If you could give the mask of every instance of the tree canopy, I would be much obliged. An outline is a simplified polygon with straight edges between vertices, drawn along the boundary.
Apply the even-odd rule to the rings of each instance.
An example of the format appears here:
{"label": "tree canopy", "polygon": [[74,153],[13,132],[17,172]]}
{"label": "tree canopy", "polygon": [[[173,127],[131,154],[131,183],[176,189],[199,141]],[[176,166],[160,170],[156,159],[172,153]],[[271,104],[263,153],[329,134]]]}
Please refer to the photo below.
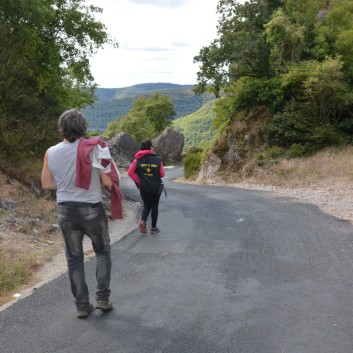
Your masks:
{"label": "tree canopy", "polygon": [[268,146],[289,147],[296,144],[297,151],[311,151],[324,146],[352,140],[353,126],[353,39],[353,0],[250,0],[241,4],[233,0],[220,0],[217,9],[219,16],[217,38],[212,41],[209,46],[202,48],[194,61],[200,64],[196,94],[210,90],[216,95],[226,95],[218,104],[218,111],[215,123],[224,127],[232,123],[241,111],[265,111],[266,123],[262,131],[262,137]]}
{"label": "tree canopy", "polygon": [[174,105],[169,96],[156,92],[148,98],[144,96],[141,96],[134,100],[132,104],[132,109],[125,115],[109,124],[104,134],[109,137],[113,137],[118,133],[122,131],[126,132],[135,137],[136,141],[141,141],[145,139],[151,139],[157,137],[167,126],[171,125],[172,117],[176,114],[175,112]]}
{"label": "tree canopy", "polygon": [[89,62],[90,56],[106,43],[117,46],[116,42],[109,36],[103,23],[95,20],[94,15],[102,11],[99,7],[85,5],[83,0],[4,0],[0,2],[0,43],[2,49],[0,53],[0,156],[7,158],[18,159],[40,154],[57,138],[56,120],[62,111],[73,107],[80,108],[91,102],[95,85],[90,69]]}

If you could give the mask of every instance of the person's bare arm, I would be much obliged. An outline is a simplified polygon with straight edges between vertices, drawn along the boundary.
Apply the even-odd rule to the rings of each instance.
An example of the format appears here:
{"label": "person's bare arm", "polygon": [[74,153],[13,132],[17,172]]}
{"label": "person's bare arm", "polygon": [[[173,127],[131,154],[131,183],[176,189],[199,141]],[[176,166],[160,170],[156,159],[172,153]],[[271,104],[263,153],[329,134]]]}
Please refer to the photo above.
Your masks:
{"label": "person's bare arm", "polygon": [[43,189],[57,190],[57,186],[55,182],[52,174],[49,169],[48,164],[48,151],[45,153],[43,167],[41,177],[41,181]]}
{"label": "person's bare arm", "polygon": [[108,174],[104,173],[100,170],[98,169],[102,182],[103,185],[108,187],[112,187],[113,185],[113,184],[112,180]]}

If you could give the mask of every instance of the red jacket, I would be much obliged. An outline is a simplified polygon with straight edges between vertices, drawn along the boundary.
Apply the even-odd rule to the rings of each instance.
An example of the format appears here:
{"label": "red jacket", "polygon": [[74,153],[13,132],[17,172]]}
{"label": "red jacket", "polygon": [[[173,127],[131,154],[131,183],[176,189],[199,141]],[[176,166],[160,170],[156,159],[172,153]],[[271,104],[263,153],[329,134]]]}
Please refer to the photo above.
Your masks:
{"label": "red jacket", "polygon": [[[76,182],[75,186],[88,190],[91,181],[92,163],[89,154],[98,143],[102,148],[107,147],[107,144],[98,137],[88,139],[81,139],[79,143],[77,154],[76,173]],[[114,163],[111,163],[111,172],[107,173],[110,177],[112,179],[113,185],[110,190],[107,188],[111,193],[111,203],[112,219],[123,219],[122,204],[122,194],[119,188],[119,176],[118,172]],[[108,165],[111,161],[107,160],[102,160],[102,166],[104,167]]]}
{"label": "red jacket", "polygon": [[[136,173],[137,169],[137,159],[141,158],[146,155],[149,154],[153,154],[157,155],[154,151],[150,150],[140,150],[135,154],[135,158],[128,170],[128,174],[131,179],[138,185],[140,185],[140,181]],[[161,161],[160,168],[160,176],[162,179],[165,175],[164,166],[163,168],[163,164]]]}

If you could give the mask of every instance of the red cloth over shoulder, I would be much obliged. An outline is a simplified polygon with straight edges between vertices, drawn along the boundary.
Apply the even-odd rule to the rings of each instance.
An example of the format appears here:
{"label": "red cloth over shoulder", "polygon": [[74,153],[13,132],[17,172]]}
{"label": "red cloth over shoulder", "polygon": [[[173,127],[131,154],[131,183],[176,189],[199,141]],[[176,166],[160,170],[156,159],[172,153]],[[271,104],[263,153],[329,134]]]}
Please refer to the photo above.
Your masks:
{"label": "red cloth over shoulder", "polygon": [[[89,155],[95,146],[99,144],[103,148],[109,146],[99,137],[94,137],[89,139],[81,139],[79,143],[77,152],[76,175],[76,181],[75,186],[88,190],[91,181],[92,163],[91,159]],[[119,187],[119,175],[115,165],[112,161],[103,159],[101,163],[104,168],[111,162],[111,170],[108,174],[112,180],[113,184],[112,189],[106,188],[110,192],[111,196],[111,203],[112,219],[123,219],[122,204],[122,194]]]}

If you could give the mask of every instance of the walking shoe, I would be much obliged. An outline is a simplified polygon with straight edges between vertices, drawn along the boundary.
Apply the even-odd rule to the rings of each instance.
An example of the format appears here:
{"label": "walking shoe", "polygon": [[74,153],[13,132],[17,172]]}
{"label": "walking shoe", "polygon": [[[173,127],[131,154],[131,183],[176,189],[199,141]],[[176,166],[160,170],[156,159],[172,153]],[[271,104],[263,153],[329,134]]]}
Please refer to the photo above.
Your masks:
{"label": "walking shoe", "polygon": [[88,317],[90,312],[94,310],[94,308],[92,304],[89,304],[89,307],[84,309],[77,309],[77,317],[80,318],[86,318]]}
{"label": "walking shoe", "polygon": [[145,221],[141,220],[139,224],[139,227],[140,233],[145,234],[147,233],[146,225]]}
{"label": "walking shoe", "polygon": [[160,232],[160,230],[156,227],[152,227],[150,230],[150,234],[156,234]]}
{"label": "walking shoe", "polygon": [[103,311],[109,311],[113,309],[113,306],[111,302],[106,300],[101,300],[103,301],[97,300],[97,302],[95,308],[98,309],[99,309]]}

